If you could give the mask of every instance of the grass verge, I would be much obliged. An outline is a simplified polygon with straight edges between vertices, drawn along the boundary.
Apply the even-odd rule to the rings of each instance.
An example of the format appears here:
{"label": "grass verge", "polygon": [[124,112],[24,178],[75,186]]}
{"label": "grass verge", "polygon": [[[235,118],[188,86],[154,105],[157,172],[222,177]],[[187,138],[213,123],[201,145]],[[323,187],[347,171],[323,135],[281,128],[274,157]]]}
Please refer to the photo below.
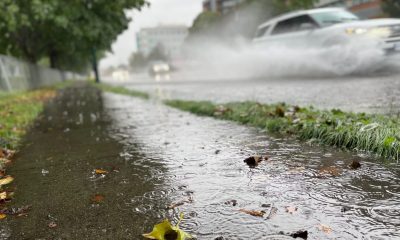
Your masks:
{"label": "grass verge", "polygon": [[52,98],[56,95],[56,88],[49,88],[32,91],[16,93],[0,93],[0,148],[16,149],[19,141],[24,134],[27,128],[39,114],[43,109],[44,102]]}
{"label": "grass verge", "polygon": [[149,95],[146,93],[134,90],[131,90],[124,87],[112,86],[107,84],[99,83],[95,83],[91,82],[90,84],[95,87],[103,91],[110,92],[118,94],[125,95],[147,99],[149,98]]}
{"label": "grass verge", "polygon": [[283,104],[272,104],[270,105],[253,102],[246,102],[230,103],[219,105],[210,102],[200,101],[201,102],[192,101],[170,100],[165,102],[167,105],[199,115],[216,117],[220,119],[231,120],[244,124],[247,124],[265,129],[270,133],[296,136],[303,140],[314,140],[320,143],[347,149],[353,150],[370,152],[386,158],[395,159],[399,160],[400,144],[400,119],[385,116],[360,113],[350,113],[335,109],[328,111],[315,110],[313,107],[305,108]]}

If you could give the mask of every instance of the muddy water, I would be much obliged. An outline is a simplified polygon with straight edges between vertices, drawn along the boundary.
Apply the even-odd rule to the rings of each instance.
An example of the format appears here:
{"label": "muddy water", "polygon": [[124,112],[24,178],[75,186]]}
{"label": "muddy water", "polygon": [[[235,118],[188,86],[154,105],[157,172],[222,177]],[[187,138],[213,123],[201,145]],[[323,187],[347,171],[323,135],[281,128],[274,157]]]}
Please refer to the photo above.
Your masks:
{"label": "muddy water", "polygon": [[[309,239],[400,239],[400,167],[395,163],[385,163],[364,155],[340,151],[330,148],[315,147],[289,139],[274,138],[256,129],[228,122],[199,117],[166,107],[161,104],[113,94],[101,94],[94,90],[85,88],[65,91],[59,99],[48,106],[42,118],[28,135],[23,147],[9,173],[16,177],[16,199],[9,205],[18,207],[29,204],[33,206],[27,217],[9,217],[0,224],[3,239],[142,239],[139,234],[151,230],[152,226],[166,217],[176,220],[180,211],[186,215],[181,227],[201,239],[213,239],[220,236],[226,239],[291,239],[283,234],[304,230],[309,231]],[[250,168],[243,163],[243,159],[254,154],[266,154],[271,158],[255,168]],[[319,169],[336,166],[340,176],[322,176]],[[240,212],[239,209],[266,211],[265,217],[256,217]],[[354,159],[362,160],[362,168],[354,171],[346,167]],[[91,200],[95,194],[101,194],[105,198],[97,204]],[[110,171],[104,176],[94,174],[94,170],[99,168]],[[172,210],[166,209],[169,205],[191,199]],[[287,206],[298,209],[292,213],[285,212]],[[49,222],[55,222],[58,227],[48,228]],[[321,228],[321,224],[326,225],[325,232]],[[229,204],[235,199],[238,205]]]}

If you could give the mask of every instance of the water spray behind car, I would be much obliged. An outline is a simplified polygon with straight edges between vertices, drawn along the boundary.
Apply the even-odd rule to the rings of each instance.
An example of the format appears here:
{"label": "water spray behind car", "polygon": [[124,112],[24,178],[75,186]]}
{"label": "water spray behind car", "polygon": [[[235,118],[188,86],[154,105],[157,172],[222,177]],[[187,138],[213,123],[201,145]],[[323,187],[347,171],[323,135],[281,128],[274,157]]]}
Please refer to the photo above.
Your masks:
{"label": "water spray behind car", "polygon": [[[332,8],[296,12],[274,18],[259,26],[256,36],[253,40],[245,40],[239,37],[231,40],[228,44],[224,41],[201,37],[194,41],[187,50],[188,55],[198,63],[196,67],[200,72],[222,78],[261,78],[265,77],[276,78],[300,77],[304,78],[321,77],[333,77],[353,75],[370,75],[396,71],[398,68],[397,53],[400,49],[400,20],[386,19],[360,21],[352,14],[342,9]],[[392,40],[399,38],[397,42]],[[398,30],[399,36],[395,35]]]}

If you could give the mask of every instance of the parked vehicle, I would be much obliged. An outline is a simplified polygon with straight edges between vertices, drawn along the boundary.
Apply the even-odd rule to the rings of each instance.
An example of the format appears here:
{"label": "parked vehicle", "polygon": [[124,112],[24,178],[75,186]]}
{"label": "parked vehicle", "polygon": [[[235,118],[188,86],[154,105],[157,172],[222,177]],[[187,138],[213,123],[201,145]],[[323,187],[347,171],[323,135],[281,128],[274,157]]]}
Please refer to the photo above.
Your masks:
{"label": "parked vehicle", "polygon": [[168,63],[161,61],[157,61],[152,63],[151,62],[149,70],[149,74],[154,76],[155,75],[166,74],[170,72],[171,68]]}
{"label": "parked vehicle", "polygon": [[389,52],[393,52],[400,51],[400,19],[395,19],[387,18],[381,19],[361,20],[353,14],[341,8],[322,8],[302,11],[298,11],[279,16],[259,26],[253,42],[256,46],[261,46],[275,44],[287,44],[300,47],[321,46],[325,47],[337,44],[345,44],[352,41],[357,41],[360,39],[377,43],[379,47]]}

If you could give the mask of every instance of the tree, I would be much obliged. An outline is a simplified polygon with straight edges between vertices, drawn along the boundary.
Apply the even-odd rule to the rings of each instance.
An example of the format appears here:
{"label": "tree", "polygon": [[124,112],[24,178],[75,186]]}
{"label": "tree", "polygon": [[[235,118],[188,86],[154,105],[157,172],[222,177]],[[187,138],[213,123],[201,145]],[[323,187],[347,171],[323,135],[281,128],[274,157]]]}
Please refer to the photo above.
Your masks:
{"label": "tree", "polygon": [[213,26],[214,26],[221,20],[221,16],[219,13],[208,11],[204,11],[198,15],[194,21],[192,27],[188,31],[192,34],[200,33],[204,34],[206,31],[209,32],[211,31]]}
{"label": "tree", "polygon": [[382,8],[383,10],[389,17],[400,18],[400,1],[396,0],[383,0],[382,3]]}
{"label": "tree", "polygon": [[281,12],[285,12],[290,11],[301,9],[308,9],[313,8],[318,1],[319,0],[273,0],[274,4]]}
{"label": "tree", "polygon": [[132,53],[129,59],[129,65],[131,69],[135,71],[135,70],[139,70],[145,68],[147,64],[147,60],[143,55],[143,54],[139,52],[140,53]]}
{"label": "tree", "polygon": [[150,53],[147,59],[148,62],[152,61],[156,61],[160,60],[163,61],[167,61],[168,59],[168,57],[165,51],[165,48],[160,44],[158,44]]}
{"label": "tree", "polygon": [[22,58],[34,63],[44,57],[49,57],[51,67],[63,69],[74,70],[83,65],[88,64],[93,49],[97,49],[101,52],[109,49],[112,43],[121,32],[127,28],[130,20],[125,14],[124,10],[133,8],[139,9],[146,4],[146,0],[115,0],[111,1],[107,0],[0,0],[0,34],[5,37],[0,39],[0,52]]}

